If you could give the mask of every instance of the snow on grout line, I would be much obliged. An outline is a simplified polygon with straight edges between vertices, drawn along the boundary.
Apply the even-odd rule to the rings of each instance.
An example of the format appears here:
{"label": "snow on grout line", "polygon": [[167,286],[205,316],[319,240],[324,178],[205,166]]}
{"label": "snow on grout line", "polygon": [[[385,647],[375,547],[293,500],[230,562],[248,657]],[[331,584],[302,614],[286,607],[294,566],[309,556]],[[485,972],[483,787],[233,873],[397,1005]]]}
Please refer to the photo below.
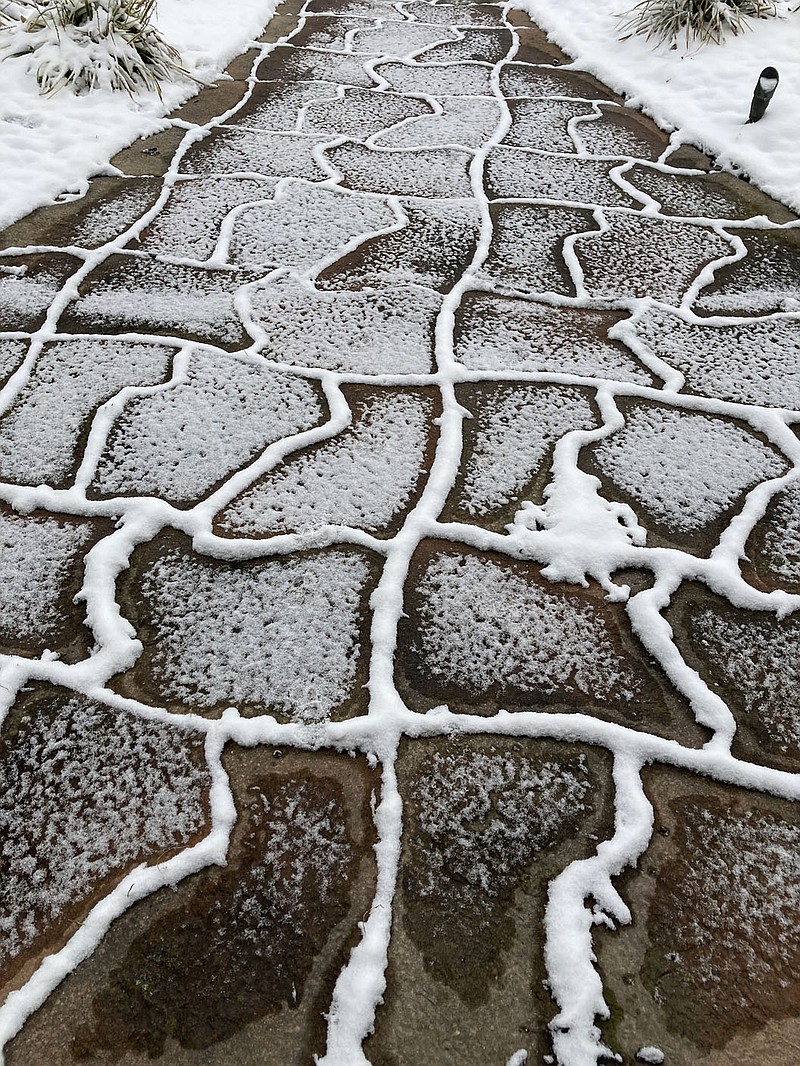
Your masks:
{"label": "snow on grout line", "polygon": [[[612,838],[600,843],[594,856],[574,861],[549,884],[545,918],[545,938],[544,955],[551,993],[561,1010],[549,1025],[558,1066],[588,1066],[609,1057],[618,1058],[602,1042],[596,1019],[609,1017],[610,1012],[604,997],[601,977],[594,965],[592,929],[598,922],[629,924],[631,913],[610,880],[627,867],[635,865],[649,843],[653,825],[653,812],[640,780],[641,762],[634,755],[616,755],[613,770],[615,793],[615,831]],[[586,899],[591,896],[596,900],[594,912],[587,909]]]}
{"label": "snow on grout line", "polygon": [[398,786],[395,766],[399,734],[388,735],[383,734],[380,745],[383,768],[381,798],[373,813],[378,838],[375,849],[378,875],[375,893],[367,921],[360,924],[362,938],[352,951],[349,959],[337,978],[327,1019],[327,1045],[325,1055],[315,1060],[319,1066],[368,1066],[369,1061],[363,1050],[363,1042],[374,1030],[375,1015],[386,990],[386,971],[392,923],[392,911],[402,842],[402,800]]}
{"label": "snow on grout line", "polygon": [[174,886],[187,877],[213,864],[224,865],[231,832],[236,819],[236,812],[227,775],[221,763],[224,736],[208,733],[205,746],[206,762],[211,775],[210,802],[210,831],[200,842],[166,861],[152,866],[138,865],[106,896],[94,906],[84,921],[62,949],[44,958],[28,981],[18,990],[11,992],[0,1008],[0,1064],[5,1058],[3,1051],[8,1042],[17,1034],[27,1020],[74,969],[94,952],[115,920],[136,903],[164,887]]}

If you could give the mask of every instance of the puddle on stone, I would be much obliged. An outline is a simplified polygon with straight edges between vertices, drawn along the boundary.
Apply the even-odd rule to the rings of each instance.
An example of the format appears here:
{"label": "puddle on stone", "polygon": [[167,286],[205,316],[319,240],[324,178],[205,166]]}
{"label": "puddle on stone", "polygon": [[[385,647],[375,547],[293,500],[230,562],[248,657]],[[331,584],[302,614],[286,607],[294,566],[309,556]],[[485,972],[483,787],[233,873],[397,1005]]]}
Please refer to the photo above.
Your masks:
{"label": "puddle on stone", "polygon": [[636,336],[652,353],[686,376],[683,391],[740,403],[800,410],[800,321],[795,318],[774,318],[762,321],[743,320],[729,325],[708,325],[701,321],[688,323],[677,315],[655,308],[637,320],[634,327]]}
{"label": "puddle on stone", "polygon": [[88,494],[95,498],[136,495],[159,497],[179,506],[191,506],[200,500],[237,470],[254,460],[268,445],[320,423],[325,418],[325,406],[318,385],[303,378],[246,362],[224,353],[192,352],[185,380],[166,389],[128,400],[112,427],[102,452]]}
{"label": "puddle on stone", "polygon": [[274,194],[275,182],[271,180],[215,178],[179,180],[172,189],[169,199],[159,214],[144,231],[140,240],[135,247],[157,254],[203,261],[215,254],[223,221],[232,209],[248,203],[270,199]]}
{"label": "puddle on stone", "polygon": [[442,520],[473,523],[503,533],[524,500],[541,504],[542,491],[550,479],[550,468],[556,441],[570,430],[595,428],[599,420],[590,389],[532,384],[482,384],[457,386],[457,401],[473,416],[463,422],[463,450],[459,473],[443,513]]}
{"label": "puddle on stone", "polygon": [[732,748],[734,756],[797,773],[800,766],[800,722],[797,711],[800,701],[800,667],[796,650],[800,644],[800,617],[794,614],[780,620],[774,613],[737,609],[699,584],[685,584],[678,592],[666,614],[676,633],[676,641],[685,659],[729,706],[737,721],[737,731]]}
{"label": "puddle on stone", "polygon": [[78,333],[96,329],[111,333],[124,333],[138,330],[212,344],[223,348],[234,349],[246,346],[248,342],[234,305],[234,296],[240,288],[258,277],[257,273],[240,270],[217,269],[163,262],[147,255],[121,254],[109,257],[82,283],[80,297],[70,305],[60,320],[60,329]]}
{"label": "puddle on stone", "polygon": [[[508,104],[512,118],[512,125],[503,139],[504,146],[523,147],[553,152],[575,153],[576,146],[567,125],[573,118],[595,114],[592,105],[581,101],[548,99],[511,99]],[[531,167],[536,165],[535,158],[529,157]]]}
{"label": "puddle on stone", "polygon": [[534,1063],[551,1047],[546,1027],[556,1010],[544,986],[543,921],[547,885],[569,862],[593,854],[598,842],[611,832],[610,761],[605,754],[592,749],[542,741],[461,738],[416,740],[402,744],[398,764],[399,788],[404,801],[404,831],[388,970],[388,991],[376,1017],[376,1032],[364,1049],[374,1066],[426,1066],[435,1060],[443,1066],[480,1066],[505,1062],[520,1049],[528,1049]]}
{"label": "puddle on stone", "polygon": [[388,82],[391,88],[399,92],[414,94],[427,94],[435,96],[481,96],[492,97],[491,68],[476,64],[433,64],[388,62],[377,64],[375,74]]}
{"label": "puddle on stone", "polygon": [[29,376],[7,413],[0,418],[0,479],[26,485],[47,484],[55,488],[64,488],[71,484],[80,463],[93,418],[99,407],[125,388],[157,385],[168,376],[174,350],[164,346],[128,341],[88,337],[59,341],[44,346]]}
{"label": "puddle on stone", "polygon": [[398,644],[397,681],[406,703],[422,712],[444,702],[453,710],[490,716],[500,709],[583,713],[692,744],[704,735],[654,663],[648,663],[630,628],[624,607],[607,602],[601,589],[593,584],[587,589],[553,584],[541,578],[536,564],[514,562],[502,556],[455,549],[438,541],[424,541],[412,562]]}
{"label": "puddle on stone", "polygon": [[426,115],[403,124],[382,134],[375,142],[383,147],[454,146],[464,146],[468,148],[480,148],[492,137],[501,117],[498,100],[473,97],[443,96],[438,99],[443,107],[442,115]]}
{"label": "puddle on stone", "polygon": [[431,114],[431,107],[423,101],[378,91],[351,88],[345,91],[344,98],[309,104],[304,112],[303,131],[309,133],[324,133],[364,140],[401,121],[419,116]]}
{"label": "puddle on stone", "polygon": [[612,1018],[604,1027],[603,1039],[629,1063],[642,1045],[662,1048],[665,1062],[677,1066],[791,1065],[795,1061],[800,997],[798,942],[795,933],[800,907],[800,823],[796,804],[713,783],[706,778],[664,768],[644,769],[644,785],[655,809],[655,829],[650,847],[635,871],[626,872],[616,885],[634,915],[632,925],[598,932],[594,945]]}
{"label": "puddle on stone", "polygon": [[748,252],[744,259],[724,266],[715,272],[714,283],[704,288],[695,304],[697,313],[711,315],[720,314],[743,315],[800,310],[800,234],[795,230],[765,232],[737,229],[736,234],[744,241]]}
{"label": "puddle on stone", "polygon": [[471,156],[465,152],[449,149],[422,149],[414,151],[395,149],[380,150],[353,143],[328,149],[325,154],[337,171],[342,172],[342,184],[349,188],[377,193],[405,196],[438,197],[471,197],[472,191],[468,172]]}
{"label": "puddle on stone", "polygon": [[424,475],[433,459],[432,420],[439,415],[441,406],[438,391],[417,389],[383,390],[351,386],[343,390],[353,412],[353,423],[336,437],[289,456],[281,465],[234,500],[217,518],[218,532],[227,536],[264,537],[282,533],[314,530],[328,524],[356,527],[385,536],[396,532],[424,486]]}
{"label": "puddle on stone", "polygon": [[708,263],[733,253],[732,244],[709,228],[634,215],[616,214],[607,218],[611,228],[602,233],[580,236],[574,247],[584,271],[584,284],[589,297],[625,299],[649,297],[669,303],[679,304],[692,282]]}
{"label": "puddle on stone", "polygon": [[608,330],[625,316],[617,312],[596,311],[556,306],[469,290],[464,296],[456,314],[455,337],[455,357],[471,370],[568,373],[595,378],[631,381],[648,385],[652,383],[652,377],[622,343],[607,339]]}
{"label": "puddle on stone", "polygon": [[52,253],[42,253],[0,258],[0,332],[34,332],[43,324],[49,307],[70,276],[74,274],[82,264],[79,260],[67,255]]}
{"label": "puddle on stone", "polygon": [[363,197],[331,189],[325,189],[297,182],[283,187],[270,202],[244,209],[234,220],[229,252],[229,260],[237,265],[264,274],[271,267],[280,266],[303,270],[309,269],[316,263],[332,256],[341,247],[349,244],[358,238],[397,224],[396,214],[386,202],[370,197]]}
{"label": "puddle on stone", "polygon": [[37,511],[24,515],[17,514],[5,504],[0,504],[0,585],[4,589],[0,607],[0,649],[2,653],[38,657],[46,650],[57,652],[62,661],[73,662],[87,656],[92,642],[90,632],[84,628],[85,611],[82,605],[76,606],[74,598],[82,587],[84,558],[92,546],[102,537],[112,532],[112,524],[104,520],[83,520]]}
{"label": "puddle on stone", "polygon": [[363,374],[423,374],[431,371],[434,349],[434,326],[441,302],[440,295],[428,289],[410,285],[359,292],[329,292],[316,290],[311,283],[289,277],[262,284],[250,295],[253,319],[263,336],[259,338],[260,352],[266,358],[283,363]]}
{"label": "puddle on stone", "polygon": [[166,1066],[305,1066],[325,1048],[325,1012],[329,1009],[334,982],[359,937],[358,923],[369,909],[375,886],[374,835],[369,803],[380,779],[361,757],[258,748],[251,750],[227,748],[223,758],[238,811],[226,868],[211,867],[138,903],[117,921],[95,953],[66,979],[8,1048],[8,1066],[24,1066],[36,1062],[149,1063],[155,1058]]}
{"label": "puddle on stone", "polygon": [[636,201],[615,183],[609,175],[616,163],[535,153],[515,148],[498,147],[491,150],[487,158],[486,175],[487,193],[491,199],[511,198],[528,199],[549,199],[559,201],[571,201],[608,206],[636,207]]}
{"label": "puddle on stone", "polygon": [[480,230],[480,211],[475,201],[407,199],[400,203],[409,220],[403,229],[367,240],[354,251],[323,271],[317,279],[318,287],[327,290],[360,289],[366,288],[388,290],[397,285],[417,284],[447,293],[458,280],[473,259]]}
{"label": "puddle on stone", "polygon": [[427,49],[421,59],[430,63],[456,63],[468,61],[474,61],[494,65],[506,57],[511,48],[513,41],[510,31],[501,29],[480,29],[471,28],[462,30],[462,39],[440,44]]}
{"label": "puddle on stone", "polygon": [[0,737],[0,813],[3,877],[0,892],[0,922],[4,931],[0,948],[0,979],[5,985],[24,964],[23,979],[44,951],[58,949],[96,902],[136,864],[160,862],[197,840],[205,832],[210,778],[204,763],[202,738],[116,709],[53,686],[37,683],[16,699]]}
{"label": "puddle on stone", "polygon": [[179,711],[193,710],[215,718],[232,704],[247,716],[268,712],[281,720],[311,723],[354,716],[365,711],[369,621],[366,602],[377,579],[377,559],[357,548],[326,549],[251,563],[227,563],[194,555],[185,536],[166,532],[133,553],[130,570],[120,579],[119,595],[124,615],[131,621],[144,645],[144,653],[134,668],[114,682],[127,695]]}
{"label": "puddle on stone", "polygon": [[626,502],[636,513],[640,523],[648,530],[648,545],[666,544],[705,555],[713,548],[726,525],[741,507],[745,493],[760,482],[785,474],[789,462],[759,435],[733,419],[690,412],[634,400],[620,400],[619,407],[626,425],[597,443],[581,450],[580,466],[601,479],[603,495],[609,500]]}
{"label": "puddle on stone", "polygon": [[495,204],[490,207],[493,225],[493,233],[487,258],[483,270],[486,276],[499,284],[526,294],[550,292],[570,296],[575,295],[575,287],[562,254],[563,242],[568,236],[597,228],[592,211],[566,208],[519,204]]}

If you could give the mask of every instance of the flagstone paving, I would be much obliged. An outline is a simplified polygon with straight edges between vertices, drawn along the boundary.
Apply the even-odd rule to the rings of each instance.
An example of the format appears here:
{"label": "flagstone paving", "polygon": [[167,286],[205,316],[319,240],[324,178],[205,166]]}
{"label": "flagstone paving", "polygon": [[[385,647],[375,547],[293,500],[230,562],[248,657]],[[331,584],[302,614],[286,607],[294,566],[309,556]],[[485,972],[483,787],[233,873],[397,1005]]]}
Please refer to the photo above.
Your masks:
{"label": "flagstone paving", "polygon": [[84,196],[36,212],[0,233],[0,826],[0,1037],[9,1066],[67,1063],[342,1066],[595,1066],[608,1061],[696,1066],[795,1066],[800,1038],[797,926],[800,921],[800,441],[800,224],[786,209],[657,128],[499,3],[311,0],[284,5],[257,46],[174,116],[172,128],[123,151]]}

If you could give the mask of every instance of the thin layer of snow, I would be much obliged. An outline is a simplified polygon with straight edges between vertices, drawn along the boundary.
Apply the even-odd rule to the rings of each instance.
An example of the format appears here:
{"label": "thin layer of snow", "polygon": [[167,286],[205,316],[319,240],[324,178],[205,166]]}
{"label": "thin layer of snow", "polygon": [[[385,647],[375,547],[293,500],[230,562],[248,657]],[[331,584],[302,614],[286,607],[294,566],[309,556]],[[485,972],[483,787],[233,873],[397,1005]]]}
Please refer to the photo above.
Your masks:
{"label": "thin layer of snow", "polygon": [[[512,6],[528,12],[576,62],[578,67],[596,75],[617,92],[628,95],[630,106],[639,106],[666,130],[676,130],[676,141],[695,144],[718,158],[722,165],[746,173],[768,193],[800,211],[800,141],[797,134],[800,71],[796,60],[800,50],[800,12],[788,13],[790,4],[778,4],[786,18],[751,21],[751,31],[725,39],[724,44],[700,47],[680,41],[674,50],[667,44],[655,46],[638,35],[623,41],[619,13],[634,7],[633,1],[607,0],[512,0]],[[782,80],[762,121],[746,125],[751,97],[762,68],[776,66]]]}

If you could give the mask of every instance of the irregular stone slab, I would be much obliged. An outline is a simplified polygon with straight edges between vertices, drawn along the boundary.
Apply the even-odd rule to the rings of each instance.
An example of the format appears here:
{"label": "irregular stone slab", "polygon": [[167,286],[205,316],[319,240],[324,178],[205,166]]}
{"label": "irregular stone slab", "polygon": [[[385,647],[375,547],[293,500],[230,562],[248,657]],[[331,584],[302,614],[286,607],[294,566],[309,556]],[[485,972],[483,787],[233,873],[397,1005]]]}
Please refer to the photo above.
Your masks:
{"label": "irregular stone slab", "polygon": [[471,3],[441,3],[413,2],[404,4],[404,10],[417,21],[442,25],[499,27],[503,25],[503,13],[500,8],[489,4]]}
{"label": "irregular stone slab", "polygon": [[275,180],[213,178],[181,180],[172,189],[169,199],[159,214],[143,233],[138,247],[157,254],[203,261],[215,254],[222,223],[231,210],[244,204],[271,198],[274,192]]}
{"label": "irregular stone slab", "polygon": [[268,1066],[307,1063],[325,1050],[325,1021],[335,980],[360,936],[358,923],[369,910],[375,887],[374,833],[369,802],[380,786],[380,772],[368,768],[365,758],[275,749],[228,749],[223,757],[238,811],[225,868],[213,866],[140,902],[116,921],[96,952],[65,980],[9,1048],[9,1061],[19,1066],[45,1054],[54,1062],[69,1062],[73,1055],[104,1063],[122,1055],[129,1063],[145,1065],[155,1056],[169,1066],[253,1064]]}
{"label": "irregular stone slab", "polygon": [[491,69],[486,66],[469,64],[431,64],[390,62],[376,65],[375,74],[386,80],[391,88],[399,92],[423,94],[438,96],[493,96],[491,80]]}
{"label": "irregular stone slab", "polygon": [[442,97],[441,102],[444,110],[442,115],[427,115],[402,124],[382,134],[376,142],[387,147],[429,147],[455,145],[478,149],[493,136],[501,116],[499,103],[492,99],[457,97]]}
{"label": "irregular stone slab", "polygon": [[409,200],[401,202],[409,222],[403,229],[366,241],[355,251],[321,273],[318,280],[319,288],[336,289],[390,288],[396,285],[423,285],[444,292],[448,291],[463,274],[474,257],[480,230],[480,214],[477,204],[470,200]]}
{"label": "irregular stone slab", "polygon": [[391,0],[309,0],[305,9],[308,14],[346,16],[358,16],[364,18],[379,18],[384,21],[389,20],[403,21],[404,17],[394,6]]}
{"label": "irregular stone slab", "polygon": [[396,215],[386,203],[378,200],[297,183],[283,188],[272,202],[244,209],[234,222],[229,254],[231,261],[243,267],[264,273],[272,266],[287,266],[300,270],[309,268],[359,237],[396,225]]}
{"label": "irregular stone slab", "polygon": [[607,339],[608,330],[624,316],[614,312],[602,312],[556,306],[477,292],[466,292],[456,315],[455,337],[457,359],[471,370],[570,373],[584,376],[651,384],[652,378],[623,344]]}
{"label": "irregular stone slab", "polygon": [[395,531],[422,487],[423,464],[429,459],[431,422],[440,407],[434,393],[411,389],[398,390],[358,390],[352,392],[353,422],[345,431],[290,458],[232,502],[216,520],[222,534],[263,537],[281,533],[312,530],[328,524],[357,527],[384,535]]}
{"label": "irregular stone slab", "polygon": [[625,417],[625,426],[583,452],[586,459],[592,458],[591,471],[614,482],[606,491],[617,498],[621,488],[624,500],[632,504],[642,524],[672,537],[679,535],[718,534],[740,505],[745,492],[761,481],[779,476],[788,470],[788,461],[756,434],[732,420],[638,402],[625,401],[619,405]]}
{"label": "irregular stone slab", "polygon": [[435,197],[470,197],[472,192],[468,171],[471,156],[464,152],[446,149],[426,149],[417,151],[379,150],[356,144],[347,144],[327,150],[326,154],[335,168],[342,173],[344,185],[354,189],[386,194]]}
{"label": "irregular stone slab", "polygon": [[456,34],[451,28],[425,25],[411,22],[388,22],[385,26],[361,29],[353,35],[352,47],[354,52],[376,55],[404,57],[413,55],[440,41],[453,40]]}
{"label": "irregular stone slab", "polygon": [[233,300],[238,290],[259,276],[252,272],[218,269],[163,262],[145,255],[120,255],[108,258],[81,286],[82,294],[61,318],[60,328],[74,332],[101,330],[108,333],[138,331],[154,334],[160,333],[237,349],[247,343]]}
{"label": "irregular stone slab", "polygon": [[0,387],[2,387],[24,360],[29,344],[23,340],[0,338]]}
{"label": "irregular stone slab", "polygon": [[747,551],[760,580],[795,593],[800,592],[800,484],[794,482],[773,497],[761,522],[756,528],[747,546]]}
{"label": "irregular stone slab", "polygon": [[74,661],[88,654],[89,631],[83,629],[84,611],[74,606],[74,598],[81,588],[83,577],[83,559],[92,544],[112,531],[112,525],[103,521],[83,521],[38,511],[20,516],[4,505],[0,509],[0,583],[4,591],[0,604],[0,646],[5,653],[38,657],[46,650],[57,651],[63,661]]}
{"label": "irregular stone slab", "polygon": [[629,1063],[641,1046],[656,1046],[663,1051],[665,1063],[772,1063],[790,1066],[800,1013],[797,940],[793,933],[800,908],[799,828],[797,806],[769,796],[717,785],[703,777],[660,768],[644,770],[645,786],[655,812],[655,831],[647,854],[616,884],[632,911],[633,922],[612,932],[598,928],[595,949],[612,1013],[604,1037]]}
{"label": "irregular stone slab", "polygon": [[704,289],[696,303],[697,312],[705,314],[763,314],[778,311],[800,311],[800,236],[793,230],[778,232],[751,231],[738,229],[736,234],[743,239],[748,251],[745,259],[722,267],[716,272],[713,284]]}
{"label": "irregular stone slab", "polygon": [[323,180],[328,176],[314,158],[313,151],[316,146],[326,143],[325,138],[286,133],[252,132],[238,128],[223,128],[214,132],[188,152],[181,161],[181,174],[186,175],[213,176],[237,173],[263,175],[269,177],[301,177],[311,180]]}
{"label": "irregular stone slab", "polygon": [[686,322],[675,314],[654,310],[636,322],[635,333],[654,354],[685,375],[687,391],[741,403],[800,409],[800,321],[793,319],[774,319],[763,321],[744,321],[736,325],[708,325]]}
{"label": "irregular stone slab", "polygon": [[560,587],[543,580],[535,566],[465,549],[456,549],[436,541],[425,541],[412,562],[398,644],[397,682],[404,697],[414,709],[425,710],[445,702],[453,711],[485,715],[495,714],[498,709],[579,712],[662,735],[681,737],[692,744],[699,731],[662,675],[646,664],[642,650],[633,637],[622,606],[605,602],[599,588]]}
{"label": "irregular stone slab", "polygon": [[76,339],[46,345],[11,408],[0,420],[0,479],[23,485],[48,484],[56,488],[64,488],[71,482],[79,465],[92,418],[99,407],[125,387],[156,385],[168,375],[173,351],[164,346],[96,338]]}
{"label": "irregular stone slab", "polygon": [[703,267],[717,259],[733,253],[732,245],[709,228],[625,214],[615,214],[609,218],[610,228],[602,233],[581,236],[574,246],[584,270],[584,285],[592,298],[642,298],[647,296],[669,303],[679,303]]}
{"label": "irregular stone slab", "polygon": [[70,276],[82,266],[79,260],[70,256],[58,254],[35,254],[0,258],[0,332],[34,332],[43,324],[49,307]]}
{"label": "irregular stone slab", "polygon": [[502,141],[506,146],[525,147],[554,152],[575,153],[576,146],[567,124],[573,119],[594,113],[593,105],[580,101],[539,98],[508,101],[513,123]]}
{"label": "irregular stone slab", "polygon": [[89,491],[92,496],[153,495],[183,507],[195,503],[242,466],[253,460],[264,448],[283,437],[308,429],[323,418],[323,406],[314,384],[300,377],[284,374],[219,353],[194,352],[191,357],[186,379],[167,389],[129,400],[112,427]]}
{"label": "irregular stone slab", "polygon": [[387,993],[377,1013],[375,1034],[365,1046],[369,1061],[379,1066],[397,1062],[415,1066],[436,1061],[444,1066],[478,1066],[509,1061],[522,1048],[535,1063],[552,1047],[546,1027],[556,1010],[547,993],[543,960],[543,918],[548,882],[573,860],[589,856],[610,831],[610,767],[606,756],[588,749],[545,742],[460,738],[416,741],[402,745],[398,766],[399,786],[404,802],[404,830],[389,957]]}
{"label": "irregular stone slab", "polygon": [[364,712],[367,648],[366,602],[374,579],[373,560],[360,550],[328,550],[252,564],[227,564],[194,556],[186,538],[166,535],[137,551],[124,581],[122,601],[146,648],[136,668],[118,682],[126,692],[142,691],[151,694],[150,702],[165,703],[179,711],[189,709],[216,716],[233,703],[245,714],[268,713],[288,721],[319,722]]}
{"label": "irregular stone slab", "polygon": [[732,750],[740,758],[795,772],[800,768],[800,720],[796,711],[800,701],[800,666],[796,652],[800,638],[800,619],[796,614],[779,620],[773,613],[737,609],[702,586],[690,584],[682,586],[666,614],[676,635],[678,646],[687,661],[726,702],[736,718],[737,730]]}
{"label": "irregular stone slab", "polygon": [[353,17],[348,13],[334,16],[316,15],[309,13],[302,26],[292,38],[292,44],[297,46],[337,52],[361,51],[365,49],[353,48],[347,38],[348,34],[371,26],[371,22],[359,17]]}
{"label": "irregular stone slab", "polygon": [[372,90],[347,89],[343,98],[309,105],[306,109],[303,122],[304,131],[314,133],[327,133],[361,139],[366,139],[403,120],[431,113],[431,107],[422,101]]}
{"label": "irregular stone slab", "polygon": [[595,228],[596,223],[591,212],[586,210],[518,204],[494,204],[490,209],[494,229],[488,255],[483,269],[487,276],[500,285],[526,294],[550,292],[574,296],[575,288],[561,251],[565,237]]}
{"label": "irregular stone slab", "polygon": [[358,292],[319,292],[309,283],[288,277],[265,283],[252,293],[252,313],[259,330],[260,352],[267,358],[284,363],[364,374],[403,374],[426,373],[431,369],[434,351],[434,328],[442,297],[432,291],[413,286]]}
{"label": "irregular stone slab", "polygon": [[450,520],[466,520],[502,530],[520,507],[523,499],[540,504],[554,447],[559,438],[571,430],[596,428],[598,418],[589,391],[573,387],[520,384],[482,384],[474,386],[460,386],[457,391],[459,402],[474,416],[464,422],[464,459],[447,509]]}
{"label": "irregular stone slab", "polygon": [[638,165],[625,173],[625,180],[657,201],[661,214],[712,219],[741,219],[750,217],[755,212],[753,204],[748,205],[744,197],[735,195],[740,183],[735,182],[729,175],[713,174],[701,177],[670,173]]}
{"label": "irregular stone slab", "polygon": [[646,160],[658,159],[669,147],[669,137],[643,116],[629,109],[607,104],[599,104],[600,115],[593,119],[582,119],[574,124],[573,130],[583,154],[618,158],[629,157]]}
{"label": "irregular stone slab", "polygon": [[282,81],[267,80],[254,85],[251,98],[229,120],[230,125],[243,128],[275,131],[296,132],[300,129],[302,108],[311,102],[336,99],[337,86],[329,81],[295,81],[288,84]]}
{"label": "irregular stone slab", "polygon": [[422,58],[425,62],[446,63],[455,63],[469,61],[475,61],[493,65],[504,59],[512,47],[513,39],[509,30],[481,29],[468,28],[461,31],[463,35],[459,40],[437,45],[426,50]]}
{"label": "irregular stone slab", "polygon": [[490,198],[517,198],[546,199],[612,206],[638,206],[634,200],[611,180],[609,172],[613,165],[605,162],[551,155],[499,147],[491,150],[487,158],[486,176],[487,192]]}
{"label": "irregular stone slab", "polygon": [[270,74],[275,80],[288,82],[307,81],[322,81],[331,82],[337,85],[349,85],[367,88],[374,87],[376,80],[364,69],[369,57],[299,48],[286,45],[275,48],[270,54]]}
{"label": "irregular stone slab", "polygon": [[202,739],[51,686],[39,684],[15,703],[0,740],[0,818],[4,875],[0,892],[0,975],[7,980],[24,960],[54,946],[105,892],[136,864],[157,862],[196,840],[205,826],[209,776],[204,765]]}
{"label": "irregular stone slab", "polygon": [[502,94],[507,97],[556,97],[607,101],[616,99],[608,89],[590,75],[576,71],[555,71],[545,67],[533,66],[526,63],[513,62],[500,69],[500,86]]}

